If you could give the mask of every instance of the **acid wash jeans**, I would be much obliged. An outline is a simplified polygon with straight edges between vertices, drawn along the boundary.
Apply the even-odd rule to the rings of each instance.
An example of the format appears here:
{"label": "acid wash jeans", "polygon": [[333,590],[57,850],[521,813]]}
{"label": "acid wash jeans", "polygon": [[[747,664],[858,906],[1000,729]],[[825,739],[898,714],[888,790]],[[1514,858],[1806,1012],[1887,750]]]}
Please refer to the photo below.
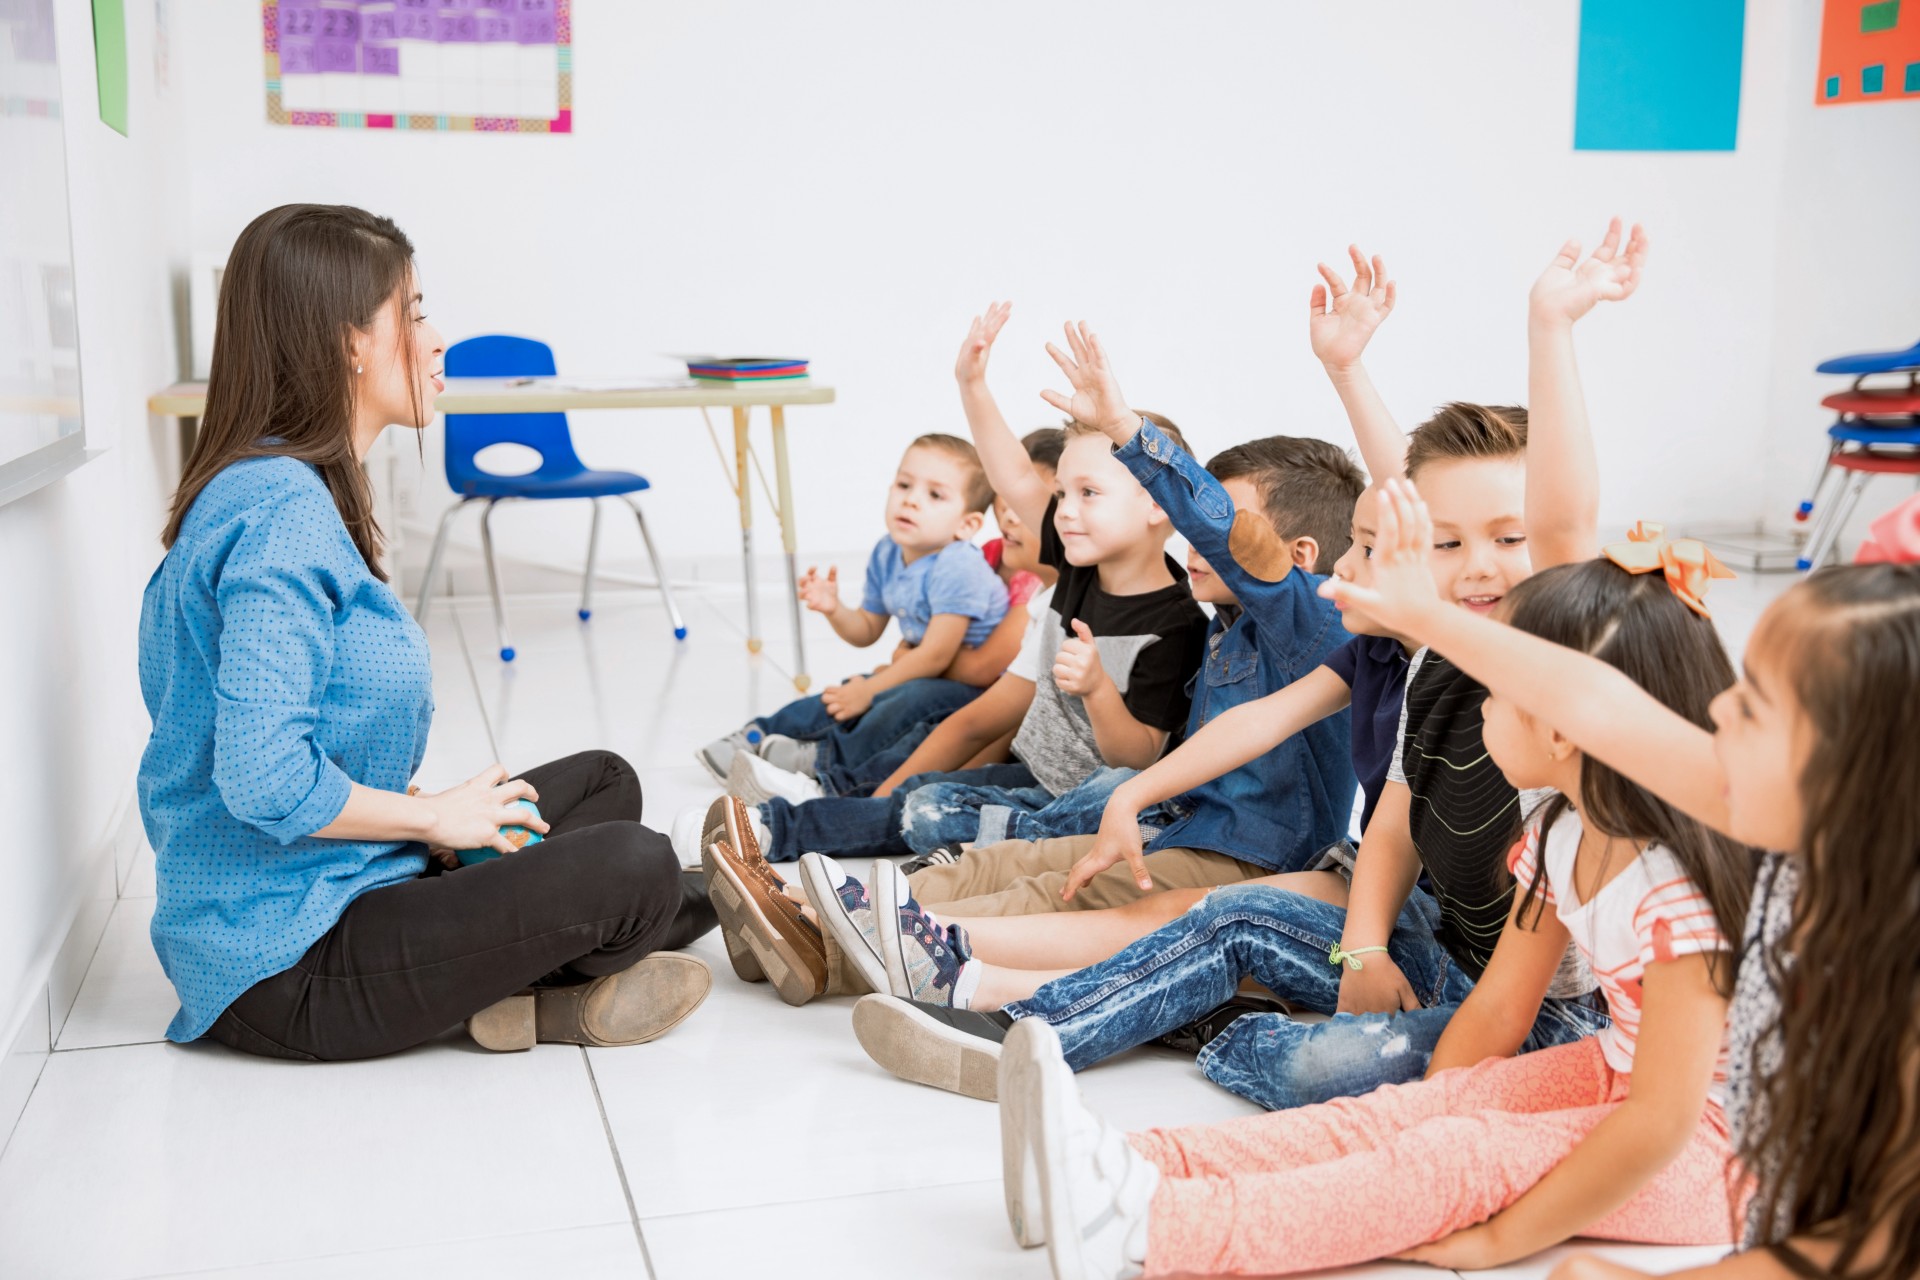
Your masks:
{"label": "acid wash jeans", "polygon": [[[1100,963],[1045,985],[1031,998],[1004,1007],[1012,1017],[1042,1017],[1058,1031],[1068,1064],[1076,1071],[1186,1025],[1226,1003],[1249,976],[1299,1010],[1334,1016],[1324,1023],[1304,1023],[1281,1013],[1249,1014],[1233,1022],[1200,1053],[1199,1068],[1212,1081],[1273,1111],[1313,1104],[1421,1078],[1450,1019],[1474,984],[1435,937],[1440,912],[1432,897],[1415,888],[1388,942],[1389,955],[1420,999],[1421,1009],[1391,1014],[1336,1015],[1341,972],[1328,958],[1343,932],[1345,910],[1274,886],[1253,884],[1216,888],[1186,914]],[[1609,1025],[1592,997],[1545,999],[1521,1053],[1576,1041]]]}

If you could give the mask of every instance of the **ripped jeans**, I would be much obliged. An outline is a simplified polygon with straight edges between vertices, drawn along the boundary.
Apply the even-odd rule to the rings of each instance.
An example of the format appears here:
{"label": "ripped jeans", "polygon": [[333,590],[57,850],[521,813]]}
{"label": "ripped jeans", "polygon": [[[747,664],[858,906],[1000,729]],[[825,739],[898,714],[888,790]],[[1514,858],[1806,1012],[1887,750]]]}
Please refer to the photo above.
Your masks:
{"label": "ripped jeans", "polygon": [[[1070,790],[1056,795],[1027,775],[1031,785],[983,785],[963,777],[951,781],[936,779],[915,788],[905,801],[901,816],[901,834],[908,848],[921,855],[952,843],[996,844],[1006,840],[1032,840],[1097,833],[1110,795],[1137,771],[1110,767],[1098,770]],[[1167,806],[1155,806],[1140,817],[1145,829],[1158,830],[1176,811]]]}
{"label": "ripped jeans", "polygon": [[[1032,997],[1004,1008],[1012,1017],[1042,1017],[1058,1031],[1069,1065],[1077,1071],[1185,1025],[1229,1001],[1245,977],[1252,977],[1297,1009],[1334,1016],[1342,970],[1328,962],[1330,948],[1341,939],[1345,910],[1268,885],[1240,885],[1215,889],[1185,914],[1101,963],[1045,985]],[[1239,1017],[1201,1051],[1198,1066],[1214,1082],[1273,1111],[1367,1093],[1379,1086],[1421,1079],[1448,1022],[1474,984],[1435,937],[1440,911],[1432,898],[1416,888],[1386,945],[1424,1007],[1395,1014],[1336,1015],[1324,1023],[1305,1023],[1277,1012]],[[1605,1027],[1608,1020],[1589,998],[1559,999],[1545,999],[1521,1053],[1575,1041]]]}

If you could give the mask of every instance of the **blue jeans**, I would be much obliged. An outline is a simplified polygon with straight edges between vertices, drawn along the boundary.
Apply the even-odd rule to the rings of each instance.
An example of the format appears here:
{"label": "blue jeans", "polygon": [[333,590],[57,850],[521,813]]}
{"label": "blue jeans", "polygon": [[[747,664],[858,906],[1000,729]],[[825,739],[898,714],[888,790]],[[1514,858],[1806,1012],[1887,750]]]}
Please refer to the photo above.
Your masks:
{"label": "blue jeans", "polygon": [[[935,725],[979,695],[980,688],[941,678],[914,679],[878,694],[867,711],[850,722],[836,721],[826,710],[819,695],[797,699],[770,715],[754,721],[765,732],[817,743],[816,774],[831,795],[865,794],[892,772]],[[903,742],[906,748],[885,771],[874,777],[865,765],[874,758],[897,749]]]}
{"label": "blue jeans", "polygon": [[796,805],[777,797],[759,806],[759,813],[770,829],[763,851],[769,862],[795,861],[807,852],[825,852],[842,859],[896,855],[914,852],[902,838],[902,815],[911,794],[926,785],[958,781],[984,787],[1015,788],[1034,784],[1032,775],[1023,764],[1002,764],[953,773],[928,773],[908,778],[887,797],[825,797]]}
{"label": "blue jeans", "polygon": [[[1092,834],[1098,830],[1105,806],[1114,789],[1137,771],[1105,767],[1059,797],[1039,785],[978,785],[953,774],[916,789],[906,800],[902,816],[904,841],[914,852],[924,854],[953,841],[992,844],[1007,840],[1037,840],[1060,836]],[[1167,812],[1157,808],[1141,816],[1150,825],[1167,820]]]}
{"label": "blue jeans", "polygon": [[[1298,1009],[1335,1016],[1311,1025],[1277,1013],[1240,1017],[1203,1049],[1198,1064],[1205,1075],[1228,1090],[1275,1110],[1317,1103],[1423,1077],[1447,1023],[1474,985],[1433,935],[1440,915],[1433,899],[1416,888],[1388,940],[1389,956],[1403,973],[1424,1007],[1396,1014],[1335,1015],[1342,970],[1329,963],[1330,948],[1341,939],[1345,910],[1271,886],[1244,885],[1215,889],[1183,916],[1099,964],[1048,984],[1028,1000],[1005,1006],[1012,1017],[1041,1016],[1059,1032],[1069,1065],[1078,1070],[1182,1026],[1228,1002],[1244,977],[1252,977]],[[1582,1000],[1545,999],[1521,1053],[1570,1042],[1607,1026],[1607,1017]]]}

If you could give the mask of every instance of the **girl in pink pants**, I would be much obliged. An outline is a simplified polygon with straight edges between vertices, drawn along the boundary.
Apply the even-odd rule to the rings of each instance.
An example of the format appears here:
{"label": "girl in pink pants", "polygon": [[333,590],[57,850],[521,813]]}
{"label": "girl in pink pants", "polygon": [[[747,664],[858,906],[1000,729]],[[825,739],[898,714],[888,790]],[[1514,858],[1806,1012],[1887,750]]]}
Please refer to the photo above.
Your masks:
{"label": "girl in pink pants", "polygon": [[[1521,889],[1486,972],[1446,1029],[1423,1081],[1306,1108],[1191,1129],[1125,1135],[1084,1108],[1051,1028],[1041,1019],[1019,1019],[1003,1046],[1000,1088],[1009,1213],[1022,1244],[1048,1243],[1057,1277],[1116,1279],[1141,1275],[1278,1275],[1395,1256],[1468,1271],[1503,1265],[1580,1233],[1648,1243],[1732,1244],[1748,1197],[1721,1111],[1726,1077],[1726,1005],[1755,865],[1753,851],[1707,828],[1499,695],[1497,684],[1484,707],[1484,746],[1515,788],[1555,790],[1510,856]],[[1547,569],[1514,588],[1503,604],[1511,629],[1599,659],[1697,731],[1735,677],[1698,595],[1704,583],[1639,573],[1638,541],[1597,560]],[[1514,1058],[1570,945],[1593,971],[1613,1023],[1591,1040]],[[1422,573],[1433,532],[1390,485],[1376,542]],[[1375,947],[1329,957],[1357,967]],[[1401,540],[1393,505],[1410,528]]]}

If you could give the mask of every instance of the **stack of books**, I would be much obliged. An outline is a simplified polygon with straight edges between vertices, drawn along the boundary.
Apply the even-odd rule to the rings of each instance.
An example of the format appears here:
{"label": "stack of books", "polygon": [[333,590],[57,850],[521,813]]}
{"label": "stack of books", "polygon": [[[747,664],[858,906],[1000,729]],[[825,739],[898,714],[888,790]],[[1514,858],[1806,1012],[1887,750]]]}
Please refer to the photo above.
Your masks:
{"label": "stack of books", "polygon": [[805,377],[808,373],[808,361],[804,359],[752,357],[748,358],[711,358],[687,359],[688,374],[695,379],[738,382],[778,380]]}

